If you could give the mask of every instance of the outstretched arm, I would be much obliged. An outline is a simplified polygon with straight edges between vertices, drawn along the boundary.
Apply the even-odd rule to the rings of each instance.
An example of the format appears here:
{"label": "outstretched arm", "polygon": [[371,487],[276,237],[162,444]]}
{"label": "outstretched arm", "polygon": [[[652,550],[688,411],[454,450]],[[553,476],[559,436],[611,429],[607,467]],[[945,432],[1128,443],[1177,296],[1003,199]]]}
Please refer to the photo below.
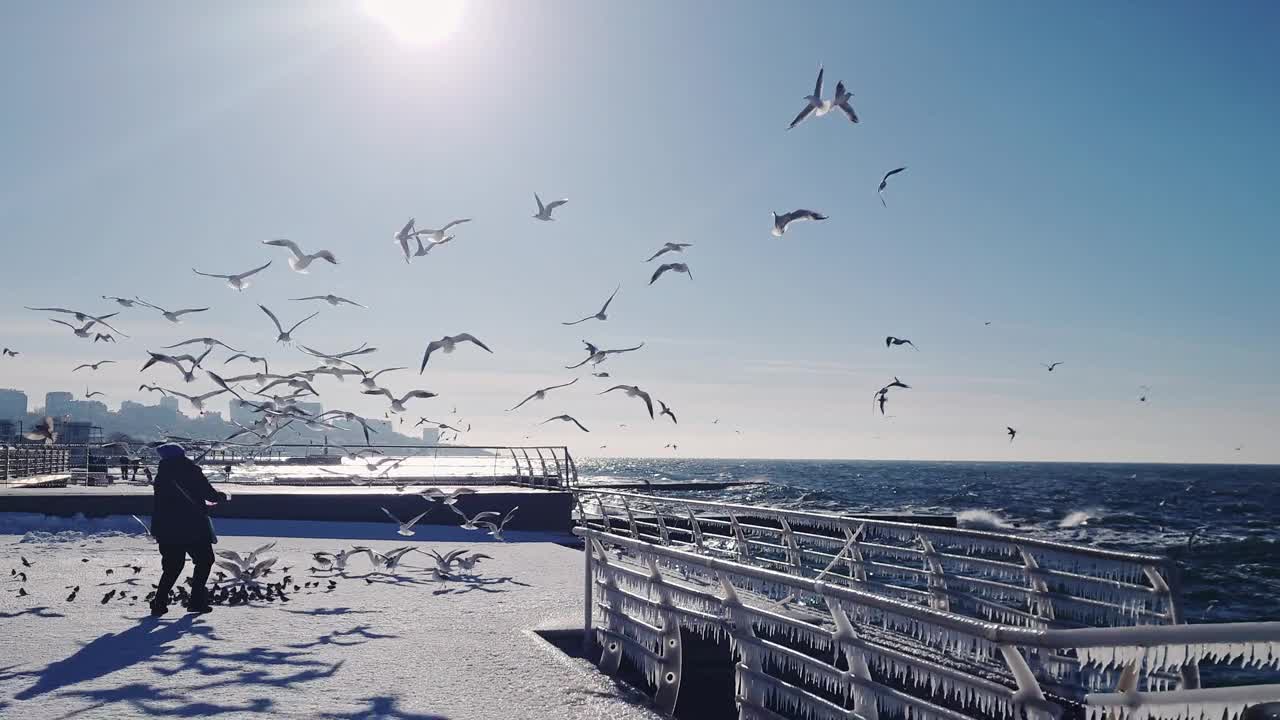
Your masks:
{"label": "outstretched arm", "polygon": [[214,489],[204,474],[201,468],[193,463],[192,466],[194,472],[191,476],[191,481],[195,495],[206,501],[217,503],[227,501],[227,496],[223,493]]}

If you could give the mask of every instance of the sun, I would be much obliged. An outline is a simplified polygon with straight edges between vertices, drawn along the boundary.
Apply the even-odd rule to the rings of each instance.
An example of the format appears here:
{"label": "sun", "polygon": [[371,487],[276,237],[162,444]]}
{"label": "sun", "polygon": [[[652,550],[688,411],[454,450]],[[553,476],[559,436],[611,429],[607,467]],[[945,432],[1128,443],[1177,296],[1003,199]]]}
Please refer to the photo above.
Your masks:
{"label": "sun", "polygon": [[464,0],[364,0],[364,11],[385,25],[404,42],[418,45],[433,44],[443,40],[454,33],[461,24],[464,8]]}

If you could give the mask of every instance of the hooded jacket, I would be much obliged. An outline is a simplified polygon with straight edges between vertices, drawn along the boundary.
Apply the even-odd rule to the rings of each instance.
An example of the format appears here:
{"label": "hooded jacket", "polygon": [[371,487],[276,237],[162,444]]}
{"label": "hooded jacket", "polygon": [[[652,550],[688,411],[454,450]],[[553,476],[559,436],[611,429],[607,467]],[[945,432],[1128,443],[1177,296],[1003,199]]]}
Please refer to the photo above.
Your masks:
{"label": "hooded jacket", "polygon": [[153,508],[151,533],[159,544],[192,544],[211,543],[213,539],[206,502],[222,502],[227,499],[225,495],[212,487],[199,466],[188,458],[182,456],[161,459],[153,487]]}

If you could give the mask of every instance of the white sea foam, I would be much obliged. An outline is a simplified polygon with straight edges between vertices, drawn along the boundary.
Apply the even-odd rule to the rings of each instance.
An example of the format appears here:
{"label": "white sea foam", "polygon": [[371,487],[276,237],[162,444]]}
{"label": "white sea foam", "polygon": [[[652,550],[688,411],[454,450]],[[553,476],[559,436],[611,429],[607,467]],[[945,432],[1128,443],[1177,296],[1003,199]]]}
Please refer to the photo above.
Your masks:
{"label": "white sea foam", "polygon": [[1096,510],[1078,510],[1067,514],[1058,524],[1058,528],[1074,528],[1087,525],[1091,520],[1095,520],[1101,518],[1101,512]]}
{"label": "white sea foam", "polygon": [[959,512],[956,516],[959,526],[965,528],[995,530],[1002,530],[1017,529],[1016,525],[994,512],[986,510],[967,510]]}

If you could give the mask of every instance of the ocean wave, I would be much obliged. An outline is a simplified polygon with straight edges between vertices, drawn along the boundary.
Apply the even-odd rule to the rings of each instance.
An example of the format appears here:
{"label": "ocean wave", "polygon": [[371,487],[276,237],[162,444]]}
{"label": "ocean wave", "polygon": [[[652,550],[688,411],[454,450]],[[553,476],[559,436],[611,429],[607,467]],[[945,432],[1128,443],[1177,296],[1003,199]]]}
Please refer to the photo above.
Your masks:
{"label": "ocean wave", "polygon": [[1018,526],[994,512],[986,510],[965,510],[957,513],[956,518],[959,526],[963,528],[991,530],[1005,530],[1016,529]]}
{"label": "ocean wave", "polygon": [[1058,523],[1058,527],[1063,529],[1080,527],[1086,525],[1092,520],[1100,519],[1102,516],[1099,511],[1091,510],[1078,510],[1068,514]]}

